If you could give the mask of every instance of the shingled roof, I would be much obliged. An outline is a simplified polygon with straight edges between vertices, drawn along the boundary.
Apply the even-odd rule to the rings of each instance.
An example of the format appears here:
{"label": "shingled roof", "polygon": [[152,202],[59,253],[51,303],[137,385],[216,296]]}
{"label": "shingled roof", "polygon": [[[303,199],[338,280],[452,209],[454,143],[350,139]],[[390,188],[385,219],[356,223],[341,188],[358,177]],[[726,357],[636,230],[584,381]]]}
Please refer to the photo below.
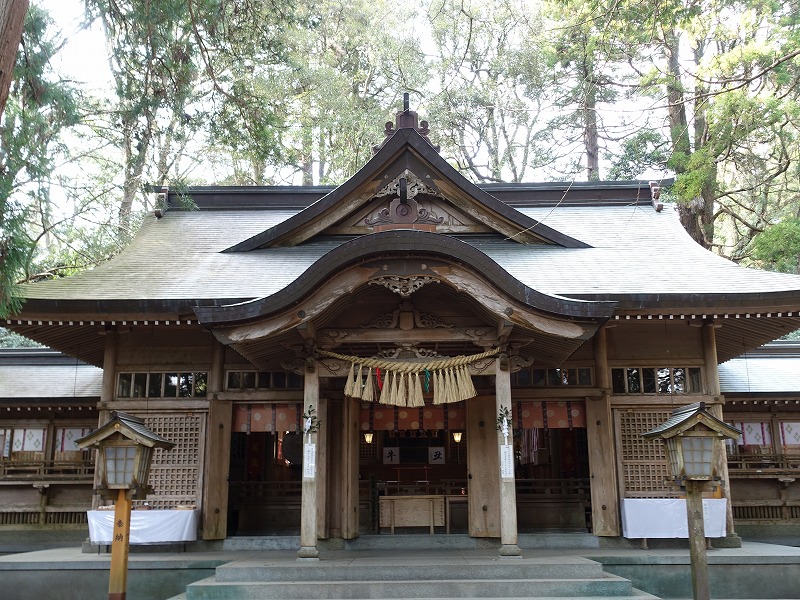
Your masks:
{"label": "shingled roof", "polygon": [[[725,360],[800,327],[800,277],[742,268],[699,247],[682,228],[675,206],[655,207],[650,181],[473,185],[447,163],[430,143],[413,113],[405,110],[371,160],[354,176],[339,187],[255,188],[208,187],[185,190],[198,209],[180,210],[177,194],[168,192],[159,213],[148,215],[130,247],[104,265],[72,277],[23,286],[26,302],[23,312],[6,323],[19,332],[97,365],[103,359],[97,331],[47,331],[47,327],[72,319],[92,327],[106,327],[106,322],[163,320],[185,324],[212,323],[221,306],[250,304],[268,310],[286,307],[338,268],[354,268],[362,261],[391,258],[394,251],[422,258],[450,253],[446,259],[463,266],[513,302],[566,319],[589,318],[595,328],[607,318],[731,319],[717,336],[718,356]],[[394,230],[397,243],[387,242]]]}

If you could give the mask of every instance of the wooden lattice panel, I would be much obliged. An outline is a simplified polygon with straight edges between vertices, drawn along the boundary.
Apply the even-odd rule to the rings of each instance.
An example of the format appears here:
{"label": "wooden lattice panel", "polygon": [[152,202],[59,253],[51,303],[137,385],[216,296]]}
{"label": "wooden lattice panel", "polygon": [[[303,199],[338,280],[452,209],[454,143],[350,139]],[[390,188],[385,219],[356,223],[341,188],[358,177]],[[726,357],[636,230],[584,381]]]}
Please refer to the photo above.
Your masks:
{"label": "wooden lattice panel", "polygon": [[204,450],[203,443],[205,436],[205,413],[171,413],[157,414],[150,413],[138,415],[144,418],[147,426],[158,435],[176,444],[171,450],[155,449],[149,479],[154,492],[147,497],[147,502],[152,508],[163,509],[189,505],[199,507],[201,495],[200,482],[200,467]]}
{"label": "wooden lattice panel", "polygon": [[649,497],[671,495],[671,488],[665,484],[669,471],[663,442],[659,440],[645,440],[642,434],[665,422],[671,414],[669,410],[659,409],[643,409],[625,410],[615,409],[618,447],[621,458],[620,471],[620,479],[623,497]]}

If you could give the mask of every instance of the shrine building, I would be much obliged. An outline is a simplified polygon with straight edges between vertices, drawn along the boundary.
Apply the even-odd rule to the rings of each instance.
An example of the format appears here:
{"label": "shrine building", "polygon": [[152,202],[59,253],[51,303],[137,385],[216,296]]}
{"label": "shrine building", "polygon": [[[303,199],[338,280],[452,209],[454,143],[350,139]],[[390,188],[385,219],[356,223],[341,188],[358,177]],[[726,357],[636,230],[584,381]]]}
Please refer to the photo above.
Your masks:
{"label": "shrine building", "polygon": [[[196,507],[202,539],[221,540],[235,536],[300,535],[299,556],[315,557],[320,540],[418,532],[495,539],[501,554],[517,555],[519,532],[587,530],[600,537],[622,537],[625,500],[674,497],[662,444],[640,437],[682,405],[703,401],[719,419],[728,415],[717,366],[800,328],[800,277],[743,268],[700,247],[685,233],[674,206],[662,203],[659,184],[643,181],[473,185],[455,170],[429,141],[427,123],[403,110],[365,166],[339,187],[206,187],[158,191],[158,204],[127,249],[102,266],[70,277],[23,286],[25,305],[1,325],[103,371],[98,397],[82,403],[89,412],[57,415],[43,428],[29,416],[4,429],[5,460],[20,452],[55,452],[57,434],[104,424],[113,409],[142,417],[150,429],[177,446],[171,451],[156,450],[147,502],[152,508]],[[728,461],[716,464],[726,537],[736,539]],[[777,435],[783,421],[773,413],[773,450],[800,456],[800,439]],[[751,418],[746,395],[737,399],[737,423]],[[27,442],[26,423],[39,443]],[[84,480],[87,503],[92,487]]]}

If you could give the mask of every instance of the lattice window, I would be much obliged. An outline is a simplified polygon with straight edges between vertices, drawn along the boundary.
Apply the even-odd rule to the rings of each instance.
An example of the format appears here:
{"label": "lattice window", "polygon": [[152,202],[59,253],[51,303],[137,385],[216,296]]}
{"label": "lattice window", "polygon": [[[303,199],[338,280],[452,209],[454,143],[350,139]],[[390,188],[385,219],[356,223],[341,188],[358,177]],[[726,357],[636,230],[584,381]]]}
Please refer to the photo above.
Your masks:
{"label": "lattice window", "polygon": [[670,476],[663,442],[659,440],[645,440],[641,435],[668,420],[671,413],[668,409],[639,409],[627,410],[615,409],[618,447],[621,456],[620,475],[623,496],[628,498],[669,496],[674,495],[672,489],[664,481]]}
{"label": "lattice window", "polygon": [[173,508],[177,506],[199,506],[201,497],[200,480],[200,467],[203,457],[205,433],[205,413],[172,413],[156,414],[149,413],[137,415],[144,418],[147,426],[158,435],[176,444],[171,450],[155,449],[150,474],[150,484],[155,491],[147,497],[147,503],[154,508]]}

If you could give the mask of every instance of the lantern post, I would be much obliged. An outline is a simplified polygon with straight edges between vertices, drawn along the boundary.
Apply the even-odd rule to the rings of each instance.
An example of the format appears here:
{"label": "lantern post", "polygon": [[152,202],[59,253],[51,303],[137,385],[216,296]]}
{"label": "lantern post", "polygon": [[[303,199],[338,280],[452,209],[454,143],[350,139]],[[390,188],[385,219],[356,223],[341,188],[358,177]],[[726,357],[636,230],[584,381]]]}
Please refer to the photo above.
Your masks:
{"label": "lantern post", "polygon": [[674,410],[667,421],[642,436],[648,439],[661,439],[664,443],[673,483],[686,491],[686,500],[693,596],[694,600],[709,600],[710,592],[706,548],[702,494],[706,485],[720,481],[714,469],[716,453],[723,452],[722,441],[726,439],[736,439],[741,435],[741,431],[717,419],[707,411],[703,401]]}
{"label": "lantern post", "polygon": [[149,474],[154,448],[171,449],[176,445],[160,437],[145,426],[143,419],[122,412],[112,411],[110,421],[75,442],[81,448],[93,447],[98,450],[97,468],[99,481],[96,491],[105,498],[115,498],[115,508],[110,568],[108,600],[125,600],[127,579],[131,508],[133,498],[144,498],[153,489],[148,486]]}

